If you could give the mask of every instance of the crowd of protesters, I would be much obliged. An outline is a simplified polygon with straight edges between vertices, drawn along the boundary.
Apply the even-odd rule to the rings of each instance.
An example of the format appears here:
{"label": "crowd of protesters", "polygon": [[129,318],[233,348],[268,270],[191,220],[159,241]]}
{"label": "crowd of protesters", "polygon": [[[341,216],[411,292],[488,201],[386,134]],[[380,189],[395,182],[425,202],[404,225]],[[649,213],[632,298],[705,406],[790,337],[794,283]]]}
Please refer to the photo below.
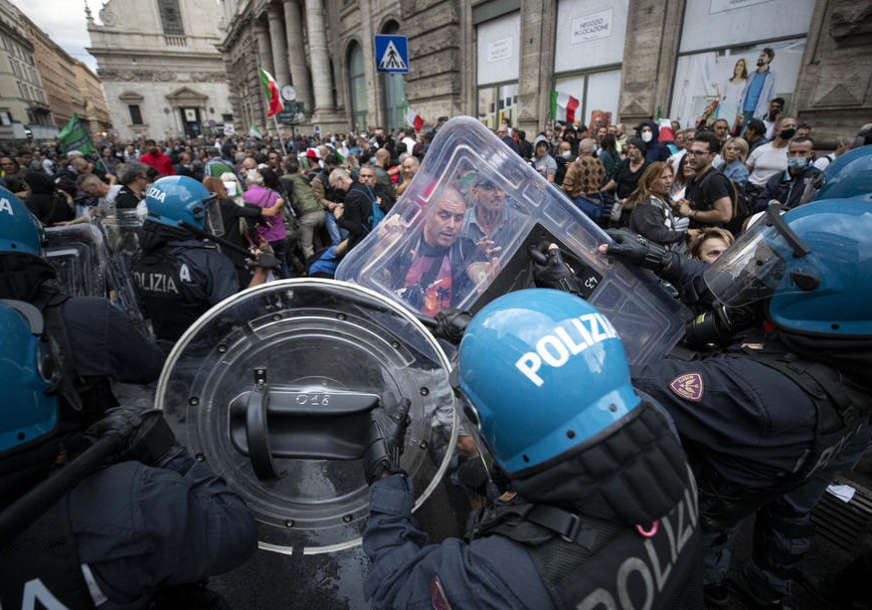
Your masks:
{"label": "crowd of protesters", "polygon": [[[94,154],[30,145],[0,153],[0,183],[16,194],[45,227],[91,222],[128,210],[146,218],[149,187],[164,176],[188,176],[217,196],[222,219],[222,240],[261,253],[275,254],[276,265],[257,267],[231,248],[224,251],[238,275],[224,274],[226,292],[256,285],[269,267],[274,278],[301,276],[332,277],[340,259],[360,244],[404,195],[446,118],[427,131],[372,129],[365,133],[321,134],[284,141],[244,138],[151,140],[103,146]],[[503,121],[495,130],[498,140],[541,176],[591,220],[605,228],[624,228],[676,253],[712,264],[755,219],[774,203],[787,210],[800,205],[819,174],[840,155],[851,148],[872,143],[872,124],[863,125],[855,138],[841,140],[830,154],[816,154],[810,126],[782,114],[783,101],[770,101],[770,121],[725,122],[700,119],[692,128],[684,128],[675,121],[644,121],[638,124],[552,124],[533,137]],[[470,181],[478,194],[472,204],[459,189],[446,188],[421,230],[419,258],[448,261],[447,283],[457,294],[474,264],[489,264],[473,255],[457,258],[473,264],[452,269],[455,251],[481,249],[516,212],[505,212],[505,194],[496,182],[474,172]],[[390,284],[410,295],[409,277],[415,275],[410,255]],[[443,265],[430,263],[414,282],[437,284]],[[434,317],[455,303],[450,297],[419,308],[423,314]],[[499,212],[486,222],[475,213],[487,211],[487,201]],[[187,247],[164,229],[172,249]],[[476,232],[477,241],[459,238],[462,228]],[[445,229],[439,227],[439,212],[446,214]],[[184,327],[172,328],[176,340]]]}
{"label": "crowd of protesters", "polygon": [[[0,153],[0,179],[19,196],[46,227],[77,223],[114,210],[139,207],[143,215],[147,186],[164,175],[189,175],[220,196],[229,238],[248,248],[268,242],[280,260],[276,277],[288,277],[335,268],[335,260],[352,249],[372,228],[365,221],[374,205],[382,217],[407,188],[435,135],[448,117],[441,117],[435,126],[425,131],[372,129],[366,132],[264,140],[251,138],[183,139],[106,144],[89,157],[76,150],[63,153],[48,145],[26,145]],[[503,120],[495,131],[497,136],[594,221],[604,227],[626,227],[655,242],[685,253],[707,252],[706,243],[717,242],[721,251],[741,232],[749,219],[775,201],[787,209],[795,206],[814,177],[843,152],[870,139],[870,125],[863,125],[857,138],[842,138],[833,152],[816,155],[811,126],[783,114],[783,99],[772,99],[766,121],[753,119],[746,123],[699,119],[694,127],[684,128],[675,120],[646,121],[631,127],[596,120],[590,125],[552,123],[532,139]],[[240,259],[240,281],[245,285],[248,271]]]}

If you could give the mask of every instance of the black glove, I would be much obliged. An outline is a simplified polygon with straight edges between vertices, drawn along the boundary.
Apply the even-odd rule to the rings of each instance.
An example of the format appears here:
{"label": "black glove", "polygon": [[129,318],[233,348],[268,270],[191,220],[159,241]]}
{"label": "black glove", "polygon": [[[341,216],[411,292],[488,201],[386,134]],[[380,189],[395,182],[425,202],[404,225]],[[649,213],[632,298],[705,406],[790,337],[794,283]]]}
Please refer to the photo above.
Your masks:
{"label": "black glove", "polygon": [[278,262],[276,256],[271,252],[260,252],[257,256],[257,258],[254,264],[257,267],[268,269],[274,269],[278,266]]}
{"label": "black glove", "polygon": [[436,326],[432,333],[437,337],[442,338],[456,345],[460,343],[465,330],[472,318],[471,314],[464,310],[453,308],[447,308],[436,314],[434,318]]}
{"label": "black glove", "polygon": [[376,480],[380,478],[383,472],[396,473],[404,472],[400,466],[400,457],[403,453],[406,429],[410,422],[409,413],[411,402],[406,398],[396,409],[393,414],[389,414],[383,407],[379,406],[370,412],[370,423],[367,448],[363,458],[365,476],[368,484],[372,484]]}
{"label": "black glove", "polygon": [[140,408],[123,406],[108,410],[104,418],[93,424],[87,431],[85,435],[96,440],[111,435],[116,435],[122,439],[124,448],[118,457],[119,461],[134,460],[150,466],[162,466],[180,452],[181,448],[176,443],[175,437],[166,422],[161,411],[156,409],[144,410]]}
{"label": "black glove", "polygon": [[673,262],[674,253],[659,245],[643,237],[625,229],[611,229],[607,232],[614,242],[608,244],[607,253],[618,257],[632,264],[650,269],[657,274]]}
{"label": "black glove", "polygon": [[261,268],[268,269],[275,269],[278,265],[278,261],[274,253],[273,249],[269,244],[264,242],[258,248],[255,260],[251,261],[250,265]]}
{"label": "black glove", "polygon": [[577,277],[563,260],[560,248],[549,248],[544,255],[540,250],[530,250],[531,257],[534,262],[534,271],[533,276],[536,287],[556,289],[577,295],[581,295],[581,284]]}

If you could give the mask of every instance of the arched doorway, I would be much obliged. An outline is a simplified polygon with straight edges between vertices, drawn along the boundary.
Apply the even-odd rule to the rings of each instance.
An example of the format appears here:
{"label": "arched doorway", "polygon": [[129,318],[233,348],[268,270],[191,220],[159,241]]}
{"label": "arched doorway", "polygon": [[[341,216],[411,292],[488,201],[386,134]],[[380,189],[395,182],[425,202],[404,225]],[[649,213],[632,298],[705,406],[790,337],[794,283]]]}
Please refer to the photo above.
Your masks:
{"label": "arched doorway", "polygon": [[364,70],[364,60],[362,47],[354,40],[349,46],[347,63],[348,67],[350,91],[351,124],[356,131],[366,128],[367,103],[366,96],[366,82]]}
{"label": "arched doorway", "polygon": [[[396,129],[404,127],[405,120],[403,108],[405,100],[405,86],[404,75],[400,73],[381,73],[385,123],[384,127],[388,129]],[[399,30],[399,25],[395,20],[390,20],[384,26],[381,33],[388,35],[397,34]]]}

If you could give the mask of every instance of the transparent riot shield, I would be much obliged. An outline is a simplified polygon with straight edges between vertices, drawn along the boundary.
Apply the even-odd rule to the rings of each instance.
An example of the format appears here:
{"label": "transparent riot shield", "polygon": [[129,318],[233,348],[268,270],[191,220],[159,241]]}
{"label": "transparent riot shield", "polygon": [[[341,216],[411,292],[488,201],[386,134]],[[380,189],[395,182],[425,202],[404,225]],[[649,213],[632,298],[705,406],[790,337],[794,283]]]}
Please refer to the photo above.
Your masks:
{"label": "transparent riot shield", "polygon": [[103,234],[98,227],[88,223],[82,223],[60,227],[50,227],[45,230],[46,242],[45,252],[46,258],[56,271],[58,280],[66,293],[71,296],[107,296],[107,278],[109,259]]}
{"label": "transparent riot shield", "polygon": [[368,287],[398,302],[419,315],[430,317],[445,307],[459,307],[475,312],[492,299],[511,291],[532,286],[531,250],[544,242],[557,242],[568,255],[568,262],[584,286],[583,296],[608,316],[620,335],[631,363],[640,363],[666,353],[681,337],[690,312],[668,294],[652,274],[600,255],[595,248],[611,239],[557,189],[474,118],[460,117],[449,120],[439,131],[409,187],[380,224],[341,261],[335,278]]}
{"label": "transparent riot shield", "polygon": [[243,291],[213,307],[190,327],[171,351],[158,384],[156,402],[180,440],[197,459],[204,461],[243,498],[259,522],[261,548],[272,552],[314,554],[343,550],[358,545],[368,514],[369,490],[364,478],[361,458],[367,442],[369,411],[379,406],[391,411],[409,399],[411,419],[401,464],[415,483],[417,509],[435,488],[448,465],[456,439],[457,427],[446,355],[421,323],[403,307],[365,288],[333,280],[297,279],[274,282]]}
{"label": "transparent riot shield", "polygon": [[132,272],[133,260],[139,248],[139,239],[142,223],[135,209],[113,209],[98,222],[105,237],[105,242],[109,252],[107,281],[109,289],[109,297],[122,308],[137,328],[146,335],[152,334],[150,326],[143,316],[138,304]]}

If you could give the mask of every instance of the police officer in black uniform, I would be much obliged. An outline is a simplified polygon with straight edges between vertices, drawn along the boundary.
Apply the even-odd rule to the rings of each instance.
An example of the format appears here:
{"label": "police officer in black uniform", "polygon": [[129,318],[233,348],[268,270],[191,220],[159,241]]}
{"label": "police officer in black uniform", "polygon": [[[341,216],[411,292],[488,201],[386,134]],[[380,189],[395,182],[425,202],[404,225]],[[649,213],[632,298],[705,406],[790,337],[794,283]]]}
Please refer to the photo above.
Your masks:
{"label": "police officer in black uniform", "polygon": [[[146,199],[148,214],[142,230],[141,253],[132,266],[139,297],[146,316],[150,319],[156,336],[163,347],[169,348],[196,319],[213,305],[237,292],[239,288],[237,273],[230,259],[221,253],[214,244],[203,240],[207,236],[206,221],[221,218],[215,195],[198,182],[187,176],[173,176],[159,179],[148,188]],[[266,280],[267,268],[258,266],[249,286],[261,284]]]}
{"label": "police officer in black uniform", "polygon": [[702,591],[697,501],[692,474],[665,413],[646,397],[633,391],[622,345],[609,321],[587,302],[560,291],[534,289],[506,294],[484,307],[466,327],[459,354],[459,383],[483,438],[498,467],[506,473],[502,495],[472,522],[468,544],[453,538],[431,546],[411,515],[414,499],[410,482],[398,465],[404,440],[405,418],[401,412],[391,419],[380,408],[373,411],[369,447],[364,459],[366,479],[371,483],[371,511],[362,544],[372,563],[363,589],[374,608],[422,607],[447,608],[700,608]]}
{"label": "police officer in black uniform", "polygon": [[744,518],[757,511],[754,556],[737,577],[740,588],[760,607],[779,607],[790,594],[790,572],[808,547],[808,514],[837,470],[853,463],[869,444],[872,391],[868,375],[872,361],[872,246],[872,213],[860,200],[830,200],[803,205],[781,216],[777,205],[769,208],[765,221],[755,225],[712,265],[684,258],[627,231],[611,233],[615,241],[599,250],[653,270],[677,288],[685,302],[705,314],[697,318],[690,334],[699,337],[702,325],[710,330],[701,342],[727,345],[701,354],[682,350],[671,357],[632,368],[634,386],[650,394],[671,413],[695,470],[700,492],[700,517],[706,554],[706,599],[710,605],[725,605],[730,597],[726,583],[730,559],[728,537]]}
{"label": "police officer in black uniform", "polygon": [[33,607],[37,601],[49,608],[144,608],[155,595],[170,595],[163,587],[197,582],[242,563],[255,549],[254,523],[245,505],[219,478],[180,448],[159,413],[121,407],[104,412],[112,404],[106,376],[133,382],[147,382],[158,376],[163,358],[159,349],[139,335],[122,313],[104,298],[65,298],[53,283],[54,271],[41,257],[41,227],[24,205],[7,190],[0,189],[0,385],[0,540],[0,607]]}
{"label": "police officer in black uniform", "polygon": [[0,188],[0,299],[13,299],[34,305],[45,319],[47,328],[46,333],[54,344],[64,349],[60,362],[65,370],[62,408],[76,411],[75,421],[85,426],[102,416],[105,409],[118,405],[109,385],[111,380],[142,384],[158,379],[165,356],[154,343],[140,334],[123,311],[103,297],[69,297],[60,290],[53,267],[42,257],[42,231],[37,221],[22,202],[6,189]]}

